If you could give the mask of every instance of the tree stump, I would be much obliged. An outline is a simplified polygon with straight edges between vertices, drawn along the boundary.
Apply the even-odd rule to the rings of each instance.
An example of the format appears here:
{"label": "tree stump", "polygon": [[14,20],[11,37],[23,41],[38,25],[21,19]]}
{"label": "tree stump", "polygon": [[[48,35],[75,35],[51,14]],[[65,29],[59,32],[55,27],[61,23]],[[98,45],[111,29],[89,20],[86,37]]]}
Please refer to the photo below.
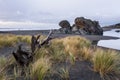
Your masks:
{"label": "tree stump", "polygon": [[52,38],[51,39],[52,31],[50,31],[48,35],[44,40],[43,42],[39,43],[39,41],[40,35],[39,35],[36,37],[33,35],[31,39],[31,50],[30,51],[32,52],[23,51],[22,48],[23,45],[18,45],[18,48],[16,52],[15,51],[12,53],[17,63],[22,66],[28,66],[30,62],[32,62],[35,54],[35,50],[40,48],[44,45],[49,43],[49,42]]}

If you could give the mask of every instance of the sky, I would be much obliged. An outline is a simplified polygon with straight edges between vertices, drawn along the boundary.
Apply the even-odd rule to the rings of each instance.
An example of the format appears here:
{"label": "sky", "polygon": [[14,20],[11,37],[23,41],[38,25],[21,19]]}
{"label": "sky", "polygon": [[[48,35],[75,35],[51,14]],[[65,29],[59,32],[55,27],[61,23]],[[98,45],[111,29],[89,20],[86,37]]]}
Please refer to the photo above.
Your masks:
{"label": "sky", "polygon": [[57,24],[62,20],[66,20],[70,21],[71,25],[73,23],[75,18],[77,17],[81,17],[82,16],[86,18],[99,21],[101,25],[108,25],[118,23],[120,23],[120,9],[119,11],[120,4],[120,0],[0,0],[0,26],[18,25],[40,25],[44,23],[49,24]]}

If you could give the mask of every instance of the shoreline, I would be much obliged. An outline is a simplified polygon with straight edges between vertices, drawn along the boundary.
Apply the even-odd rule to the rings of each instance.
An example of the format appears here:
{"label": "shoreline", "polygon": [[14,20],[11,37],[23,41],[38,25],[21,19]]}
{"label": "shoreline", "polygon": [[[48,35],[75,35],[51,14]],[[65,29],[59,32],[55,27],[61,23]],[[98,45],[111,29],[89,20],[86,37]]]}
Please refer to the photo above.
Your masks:
{"label": "shoreline", "polygon": [[[74,34],[70,34],[58,33],[54,33],[53,36],[55,38],[59,38],[69,36],[79,36],[84,37],[88,39],[93,41],[100,40],[105,40],[116,39],[120,39],[120,37],[107,36],[97,35],[84,35]],[[48,34],[50,30],[20,30],[16,31],[0,31],[0,34],[8,34],[21,35],[38,35],[36,34],[48,35]]]}
{"label": "shoreline", "polygon": [[120,28],[112,27],[102,27],[103,31],[109,31],[113,29],[120,29]]}

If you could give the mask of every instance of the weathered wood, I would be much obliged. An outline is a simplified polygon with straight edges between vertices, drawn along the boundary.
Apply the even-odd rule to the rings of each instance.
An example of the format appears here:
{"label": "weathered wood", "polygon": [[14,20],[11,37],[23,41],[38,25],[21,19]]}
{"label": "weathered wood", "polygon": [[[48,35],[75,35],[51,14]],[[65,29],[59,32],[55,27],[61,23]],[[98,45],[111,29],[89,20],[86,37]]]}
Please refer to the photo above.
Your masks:
{"label": "weathered wood", "polygon": [[29,61],[30,63],[33,59],[33,56],[31,55],[32,54],[26,51],[24,51],[20,48],[22,48],[22,45],[19,45],[17,51],[12,53],[17,62],[22,66],[25,66],[29,64]]}
{"label": "weathered wood", "polygon": [[53,31],[50,31],[48,35],[41,44],[40,43],[38,47],[41,48],[41,46],[45,45],[43,44],[48,44],[51,39],[52,39],[51,35],[53,34]]}
{"label": "weathered wood", "polygon": [[48,35],[43,41],[43,42],[40,43],[39,39],[40,37],[40,35],[39,35],[36,37],[33,35],[31,39],[31,52],[23,51],[22,48],[23,45],[19,45],[17,50],[15,53],[15,51],[12,53],[17,62],[18,63],[22,66],[28,66],[29,64],[33,59],[35,54],[35,50],[42,47],[44,45],[49,43],[49,42],[52,38],[51,39],[52,31],[50,31]]}
{"label": "weathered wood", "polygon": [[31,48],[32,52],[34,52],[36,48],[36,45],[40,44],[39,43],[38,39],[40,38],[40,35],[37,36],[37,38],[33,35],[31,39]]}

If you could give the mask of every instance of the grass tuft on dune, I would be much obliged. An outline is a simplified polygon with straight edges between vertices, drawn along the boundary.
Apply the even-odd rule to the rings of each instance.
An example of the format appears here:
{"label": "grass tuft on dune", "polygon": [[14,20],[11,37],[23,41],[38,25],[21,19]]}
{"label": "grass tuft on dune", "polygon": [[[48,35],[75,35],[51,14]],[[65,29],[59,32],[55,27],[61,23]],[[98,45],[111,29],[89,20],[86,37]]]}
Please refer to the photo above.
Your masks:
{"label": "grass tuft on dune", "polygon": [[103,50],[98,48],[95,52],[95,53],[92,60],[93,64],[93,69],[94,71],[99,73],[101,76],[103,78],[111,74],[111,75],[118,74],[120,73],[120,58],[119,60],[120,56],[117,52],[110,50]]}
{"label": "grass tuft on dune", "polygon": [[51,63],[49,58],[43,57],[39,59],[32,64],[31,74],[31,78],[33,78],[33,80],[44,80],[45,77],[51,67]]}
{"label": "grass tuft on dune", "polygon": [[13,46],[19,42],[25,42],[29,44],[31,43],[31,36],[26,35],[26,36],[19,35],[7,34],[0,34],[0,48],[5,47],[9,47]]}

